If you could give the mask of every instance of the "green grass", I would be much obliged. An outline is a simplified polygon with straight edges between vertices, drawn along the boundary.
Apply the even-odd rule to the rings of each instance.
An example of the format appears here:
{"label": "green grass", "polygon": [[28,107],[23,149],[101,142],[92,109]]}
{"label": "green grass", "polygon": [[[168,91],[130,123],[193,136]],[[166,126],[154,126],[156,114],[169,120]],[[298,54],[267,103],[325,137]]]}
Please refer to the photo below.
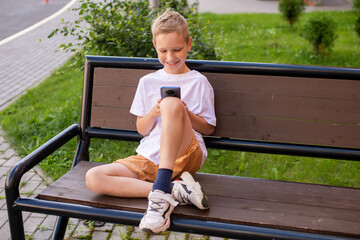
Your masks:
{"label": "green grass", "polygon": [[[204,20],[210,22],[215,33],[215,38],[223,55],[223,60],[234,61],[257,62],[312,65],[352,67],[360,67],[359,55],[360,51],[360,40],[354,29],[355,15],[349,11],[334,11],[330,12],[314,12],[303,14],[297,24],[291,29],[288,23],[284,20],[280,14],[229,14],[225,15],[207,14],[202,15]],[[315,56],[311,46],[299,33],[303,23],[310,15],[325,14],[336,20],[338,37],[332,52],[325,55]]]}
{"label": "green grass", "polygon": [[[286,21],[282,19],[281,14],[236,14],[226,15],[202,14],[203,19],[210,22],[216,35],[217,46],[223,54],[223,59],[230,61],[260,62],[311,65],[360,67],[360,40],[353,29],[355,18],[351,12],[335,12],[321,13],[328,14],[337,21],[338,25],[337,33],[338,37],[333,51],[321,56],[314,55],[311,46],[298,33],[302,22],[311,15],[317,13],[307,13],[302,16],[299,22],[291,29]],[[79,123],[82,85],[82,73],[68,68],[69,62],[36,88],[30,90],[13,104],[0,113],[0,124],[10,137],[10,142],[23,157],[73,123]],[[206,172],[289,181],[307,182],[360,188],[360,162],[343,161],[327,159],[319,159],[303,157],[226,151],[209,149],[209,159],[200,171]],[[90,158],[96,161],[109,162],[135,153],[136,143],[94,139],[91,144],[90,153]],[[40,167],[54,179],[59,178],[70,168],[76,144],[74,139],[42,162]]]}

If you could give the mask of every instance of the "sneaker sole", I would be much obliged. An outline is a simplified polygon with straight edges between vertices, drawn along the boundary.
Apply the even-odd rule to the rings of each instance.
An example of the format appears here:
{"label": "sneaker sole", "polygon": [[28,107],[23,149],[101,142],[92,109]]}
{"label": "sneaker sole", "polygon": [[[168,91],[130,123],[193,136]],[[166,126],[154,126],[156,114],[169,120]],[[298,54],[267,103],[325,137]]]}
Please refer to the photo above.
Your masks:
{"label": "sneaker sole", "polygon": [[205,210],[210,208],[208,199],[204,192],[203,192],[201,187],[199,183],[195,181],[193,177],[190,173],[186,172],[184,172],[181,176],[182,179],[187,182],[190,182],[192,186],[193,186],[197,193],[201,193],[201,201],[198,202],[194,205],[197,207],[202,210]]}
{"label": "sneaker sole", "polygon": [[[160,228],[156,229],[156,231],[153,230],[149,228],[141,228],[141,227],[140,225],[139,227],[141,231],[153,234],[161,233],[167,231],[170,226],[170,219],[169,217],[165,225]],[[141,225],[141,223],[139,224]]]}

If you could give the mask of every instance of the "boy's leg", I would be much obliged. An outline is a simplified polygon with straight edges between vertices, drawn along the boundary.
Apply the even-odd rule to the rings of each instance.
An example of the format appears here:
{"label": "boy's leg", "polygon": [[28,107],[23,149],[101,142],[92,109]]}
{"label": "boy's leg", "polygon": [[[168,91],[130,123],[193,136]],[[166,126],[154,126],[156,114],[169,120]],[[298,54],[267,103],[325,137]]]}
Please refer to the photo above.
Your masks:
{"label": "boy's leg", "polygon": [[180,99],[171,97],[169,97],[162,100],[160,104],[161,120],[161,133],[160,160],[158,174],[153,186],[153,190],[149,195],[149,201],[148,208],[140,224],[140,228],[144,231],[152,232],[156,233],[165,231],[170,226],[170,216],[177,203],[174,199],[171,193],[171,180],[176,159],[181,156],[184,155],[193,138],[193,132],[190,120],[183,104]]}
{"label": "boy's leg", "polygon": [[179,157],[184,155],[188,147],[192,141],[193,135],[193,131],[191,123],[186,110],[183,104],[179,98],[169,97],[162,100],[160,104],[161,118],[161,137],[160,160],[159,169],[163,168],[170,169],[174,169],[175,160]]}
{"label": "boy's leg", "polygon": [[[160,108],[162,121],[161,129],[162,127],[161,143],[160,156],[159,173],[161,169],[168,168],[166,167],[173,169],[176,159],[184,156],[194,137],[194,134],[191,123],[186,110],[180,100],[176,98],[168,98],[168,101],[163,101],[167,99],[166,97],[161,103]],[[188,172],[184,172],[181,176],[180,181],[175,181],[172,195],[181,204],[192,204],[203,210],[209,208],[208,200],[206,196],[203,192],[199,183],[194,180],[192,176]],[[153,187],[153,189],[156,189],[156,181]],[[157,182],[160,176],[158,175]]]}
{"label": "boy's leg", "polygon": [[160,160],[158,174],[153,186],[153,190],[158,189],[166,193],[171,193],[171,181],[176,158],[180,157],[184,155],[193,138],[193,132],[190,120],[183,104],[179,98],[169,97],[162,100],[160,104],[161,119],[161,135],[160,156]]}
{"label": "boy's leg", "polygon": [[147,197],[152,189],[152,183],[146,181],[140,180],[138,175],[130,170],[124,165],[119,163],[112,163],[95,167],[90,169],[86,174],[86,184],[89,189],[93,192],[98,194],[102,194],[121,197]]}

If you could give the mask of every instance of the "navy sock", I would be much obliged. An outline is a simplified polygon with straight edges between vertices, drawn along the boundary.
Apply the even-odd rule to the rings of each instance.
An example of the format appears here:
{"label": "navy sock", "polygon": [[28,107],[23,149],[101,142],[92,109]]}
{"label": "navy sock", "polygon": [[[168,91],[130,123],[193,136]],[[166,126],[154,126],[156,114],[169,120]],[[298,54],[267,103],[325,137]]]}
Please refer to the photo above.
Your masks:
{"label": "navy sock", "polygon": [[156,189],[160,190],[166,193],[171,193],[172,189],[171,182],[173,171],[169,169],[158,169],[158,172],[157,177],[153,185],[153,186],[152,190],[154,191]]}

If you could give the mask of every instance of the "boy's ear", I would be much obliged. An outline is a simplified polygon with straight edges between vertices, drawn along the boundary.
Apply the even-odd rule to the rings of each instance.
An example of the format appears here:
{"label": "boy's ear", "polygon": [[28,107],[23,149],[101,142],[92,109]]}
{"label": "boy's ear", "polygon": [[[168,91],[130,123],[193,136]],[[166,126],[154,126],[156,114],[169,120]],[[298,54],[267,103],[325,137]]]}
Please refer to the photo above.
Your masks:
{"label": "boy's ear", "polygon": [[155,50],[156,48],[156,44],[154,39],[152,42],[154,46]]}
{"label": "boy's ear", "polygon": [[188,51],[190,51],[192,47],[192,41],[193,41],[192,37],[189,37],[188,44],[187,43]]}

